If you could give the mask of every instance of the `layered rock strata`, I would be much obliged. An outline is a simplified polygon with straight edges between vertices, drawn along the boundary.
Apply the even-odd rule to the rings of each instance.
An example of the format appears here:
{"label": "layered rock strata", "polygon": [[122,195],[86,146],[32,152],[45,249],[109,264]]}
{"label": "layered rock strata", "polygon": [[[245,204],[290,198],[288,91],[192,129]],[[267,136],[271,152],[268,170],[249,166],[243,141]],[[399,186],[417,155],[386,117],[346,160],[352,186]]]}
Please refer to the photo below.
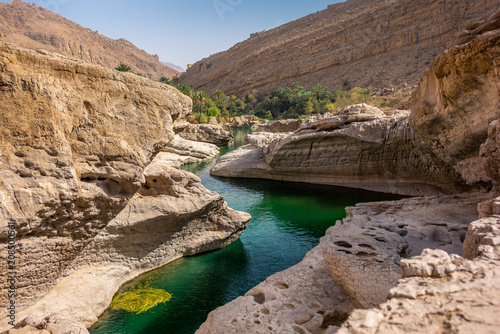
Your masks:
{"label": "layered rock strata", "polygon": [[[184,123],[191,109],[191,100],[173,88],[132,74],[125,74],[48,52],[27,50],[0,42],[0,200],[0,242],[6,244],[10,230],[15,230],[16,262],[16,297],[17,321],[31,313],[35,324],[57,312],[69,321],[78,320],[88,327],[105,308],[120,284],[140,273],[166,263],[178,257],[221,247],[237,238],[248,222],[249,215],[229,210],[222,197],[203,188],[196,176],[169,167],[178,164],[172,155],[198,160],[216,155],[218,147],[208,144],[199,145],[176,136],[173,129],[176,123]],[[14,269],[8,267],[7,252],[5,247],[0,253],[0,298],[9,301],[7,277]],[[2,319],[8,311],[4,308],[0,312]],[[6,326],[7,320],[3,319],[0,326]]]}
{"label": "layered rock strata", "polygon": [[246,137],[252,146],[245,146],[220,158],[211,171],[212,175],[230,177],[260,178],[345,186],[406,195],[423,195],[459,192],[468,189],[460,175],[430,151],[422,143],[419,137],[410,127],[408,121],[409,111],[395,111],[389,116],[378,109],[364,104],[345,108],[337,113],[311,117],[303,121],[294,133],[255,133]]}
{"label": "layered rock strata", "polygon": [[211,94],[218,89],[240,96],[251,94],[265,95],[280,87],[290,86],[297,80],[308,89],[319,83],[336,91],[349,86],[385,88],[391,85],[416,84],[435,56],[454,44],[458,34],[470,24],[484,18],[500,9],[500,3],[495,0],[463,0],[459,2],[439,0],[378,0],[374,1],[350,0],[345,2],[332,5],[326,9],[268,31],[254,34],[248,39],[223,52],[215,54],[196,63],[180,77],[180,82]]}
{"label": "layered rock strata", "polygon": [[477,154],[481,145],[488,138],[488,127],[491,121],[500,118],[500,62],[500,15],[495,15],[488,19],[481,34],[468,43],[452,47],[436,58],[429,69],[423,74],[418,88],[412,97],[412,113],[410,119],[411,126],[439,158],[453,166],[469,183],[480,182],[491,182],[484,171],[485,160]]}

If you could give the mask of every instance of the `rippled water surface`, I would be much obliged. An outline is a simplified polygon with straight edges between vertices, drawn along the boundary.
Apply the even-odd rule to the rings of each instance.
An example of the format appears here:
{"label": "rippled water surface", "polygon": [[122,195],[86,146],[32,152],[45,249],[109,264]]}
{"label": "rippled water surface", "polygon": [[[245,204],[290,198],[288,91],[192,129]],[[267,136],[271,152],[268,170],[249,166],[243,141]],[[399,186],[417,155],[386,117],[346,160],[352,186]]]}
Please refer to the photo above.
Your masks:
{"label": "rippled water surface", "polygon": [[[394,199],[393,196],[343,188],[258,180],[214,178],[208,172],[215,161],[190,165],[184,167],[200,177],[205,187],[224,196],[231,208],[250,213],[253,218],[240,240],[223,249],[194,257],[179,259],[159,269],[143,275],[123,287],[122,292],[145,279],[149,280],[151,287],[164,289],[173,295],[172,300],[166,304],[160,305],[140,315],[134,315],[121,310],[107,310],[96,325],[91,329],[91,334],[120,333],[126,334],[148,333],[192,334],[206,319],[209,312],[243,294],[272,274],[285,269],[299,262],[308,250],[316,246],[328,227],[345,216],[345,207],[361,202]],[[242,144],[247,131],[239,130],[235,132],[237,146]],[[222,150],[221,154],[228,152],[231,148]]]}

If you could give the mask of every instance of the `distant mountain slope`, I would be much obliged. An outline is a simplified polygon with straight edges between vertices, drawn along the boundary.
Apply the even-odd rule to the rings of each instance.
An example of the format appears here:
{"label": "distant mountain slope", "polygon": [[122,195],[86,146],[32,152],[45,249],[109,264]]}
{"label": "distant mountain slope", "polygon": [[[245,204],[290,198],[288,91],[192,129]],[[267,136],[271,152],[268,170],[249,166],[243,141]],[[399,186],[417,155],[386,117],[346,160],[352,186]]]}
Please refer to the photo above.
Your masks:
{"label": "distant mountain slope", "polygon": [[185,69],[180,66],[177,65],[169,62],[161,62],[162,64],[171,68],[179,72],[185,72]]}
{"label": "distant mountain slope", "polygon": [[151,55],[141,50],[125,39],[114,40],[106,37],[90,29],[85,28],[53,12],[41,7],[18,0],[14,0],[10,3],[0,3],[0,32],[7,36],[1,40],[24,47],[34,49],[43,49],[104,66],[112,69],[121,63],[129,64],[134,72],[139,72],[153,79],[157,79],[163,76],[171,78],[176,75],[177,71],[161,64],[157,55]]}
{"label": "distant mountain slope", "polygon": [[227,51],[219,53],[197,62],[179,78],[180,82],[210,93],[221,88],[224,92],[242,95],[255,91],[265,94],[278,87],[290,85],[297,80],[308,88],[318,83],[337,90],[345,85],[381,88],[404,83],[416,84],[420,76],[436,55],[455,43],[458,33],[470,23],[487,17],[500,8],[500,0],[350,0],[346,2],[329,6],[326,10],[318,12],[268,31],[255,34],[245,41],[237,44]]}

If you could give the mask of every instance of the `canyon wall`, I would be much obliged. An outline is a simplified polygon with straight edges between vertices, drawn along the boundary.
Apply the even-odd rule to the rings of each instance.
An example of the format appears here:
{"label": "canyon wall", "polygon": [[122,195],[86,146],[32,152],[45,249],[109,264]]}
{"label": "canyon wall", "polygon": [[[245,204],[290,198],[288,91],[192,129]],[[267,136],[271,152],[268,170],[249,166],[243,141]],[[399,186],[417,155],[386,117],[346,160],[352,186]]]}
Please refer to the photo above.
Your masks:
{"label": "canyon wall", "polygon": [[500,118],[500,11],[488,18],[481,24],[473,25],[471,30],[463,32],[466,41],[470,42],[454,46],[435,59],[430,67],[422,76],[417,90],[412,94],[412,113],[410,117],[410,125],[425,143],[438,157],[449,164],[470,183],[491,182],[485,171],[485,158],[478,155],[480,145],[484,143],[488,137],[488,128],[491,122]]}
{"label": "canyon wall", "polygon": [[[215,156],[219,152],[215,145],[191,142],[175,135],[174,127],[185,122],[191,111],[191,100],[174,88],[133,74],[119,72],[49,52],[23,49],[8,43],[0,43],[0,243],[5,245],[14,230],[16,263],[10,268],[6,247],[0,253],[0,299],[9,301],[7,276],[15,271],[17,321],[30,314],[40,322],[47,316],[55,313],[90,326],[107,306],[120,284],[142,272],[155,268],[179,257],[222,247],[240,236],[249,220],[249,215],[230,210],[222,197],[205,189],[195,175],[172,168],[186,161],[194,161]],[[0,328],[6,329],[7,320],[3,319]],[[0,317],[6,316],[7,308],[2,308]]]}
{"label": "canyon wall", "polygon": [[177,75],[177,71],[162,64],[157,55],[151,55],[140,49],[125,39],[115,40],[104,36],[95,31],[81,26],[49,10],[20,0],[14,0],[10,3],[0,3],[0,32],[6,36],[1,40],[23,47],[33,49],[42,49],[82,60],[113,69],[121,63],[130,65],[134,73],[141,73],[154,80],[158,80],[162,76],[171,78]]}
{"label": "canyon wall", "polygon": [[484,18],[500,9],[500,3],[495,0],[468,0],[464,1],[426,0],[378,0],[374,1],[351,0],[333,5],[326,9],[268,31],[259,33],[225,51],[196,62],[178,81],[211,94],[218,89],[241,96],[252,92],[264,96],[277,87],[289,86],[297,80],[307,88],[320,84],[336,90],[349,86],[384,88],[391,85],[417,84],[420,76],[436,56],[455,43],[458,33],[471,23]]}
{"label": "canyon wall", "polygon": [[219,159],[211,171],[212,175],[228,177],[259,178],[352,187],[375,191],[407,195],[426,195],[462,192],[472,189],[459,174],[430,151],[408,124],[409,113],[405,111],[395,111],[389,116],[377,109],[363,104],[345,108],[334,115],[330,114],[311,117],[303,121],[295,132],[281,133],[258,132],[247,136],[250,144],[227,154]]}

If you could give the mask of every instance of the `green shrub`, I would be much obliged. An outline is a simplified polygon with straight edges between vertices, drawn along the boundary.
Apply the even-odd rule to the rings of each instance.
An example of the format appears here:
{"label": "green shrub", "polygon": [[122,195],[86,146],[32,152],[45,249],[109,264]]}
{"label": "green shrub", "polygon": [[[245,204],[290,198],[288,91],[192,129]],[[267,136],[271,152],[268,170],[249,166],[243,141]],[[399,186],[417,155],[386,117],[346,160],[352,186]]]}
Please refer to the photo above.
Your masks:
{"label": "green shrub", "polygon": [[209,117],[218,117],[220,116],[220,112],[218,108],[214,106],[212,107],[210,107],[207,112]]}

